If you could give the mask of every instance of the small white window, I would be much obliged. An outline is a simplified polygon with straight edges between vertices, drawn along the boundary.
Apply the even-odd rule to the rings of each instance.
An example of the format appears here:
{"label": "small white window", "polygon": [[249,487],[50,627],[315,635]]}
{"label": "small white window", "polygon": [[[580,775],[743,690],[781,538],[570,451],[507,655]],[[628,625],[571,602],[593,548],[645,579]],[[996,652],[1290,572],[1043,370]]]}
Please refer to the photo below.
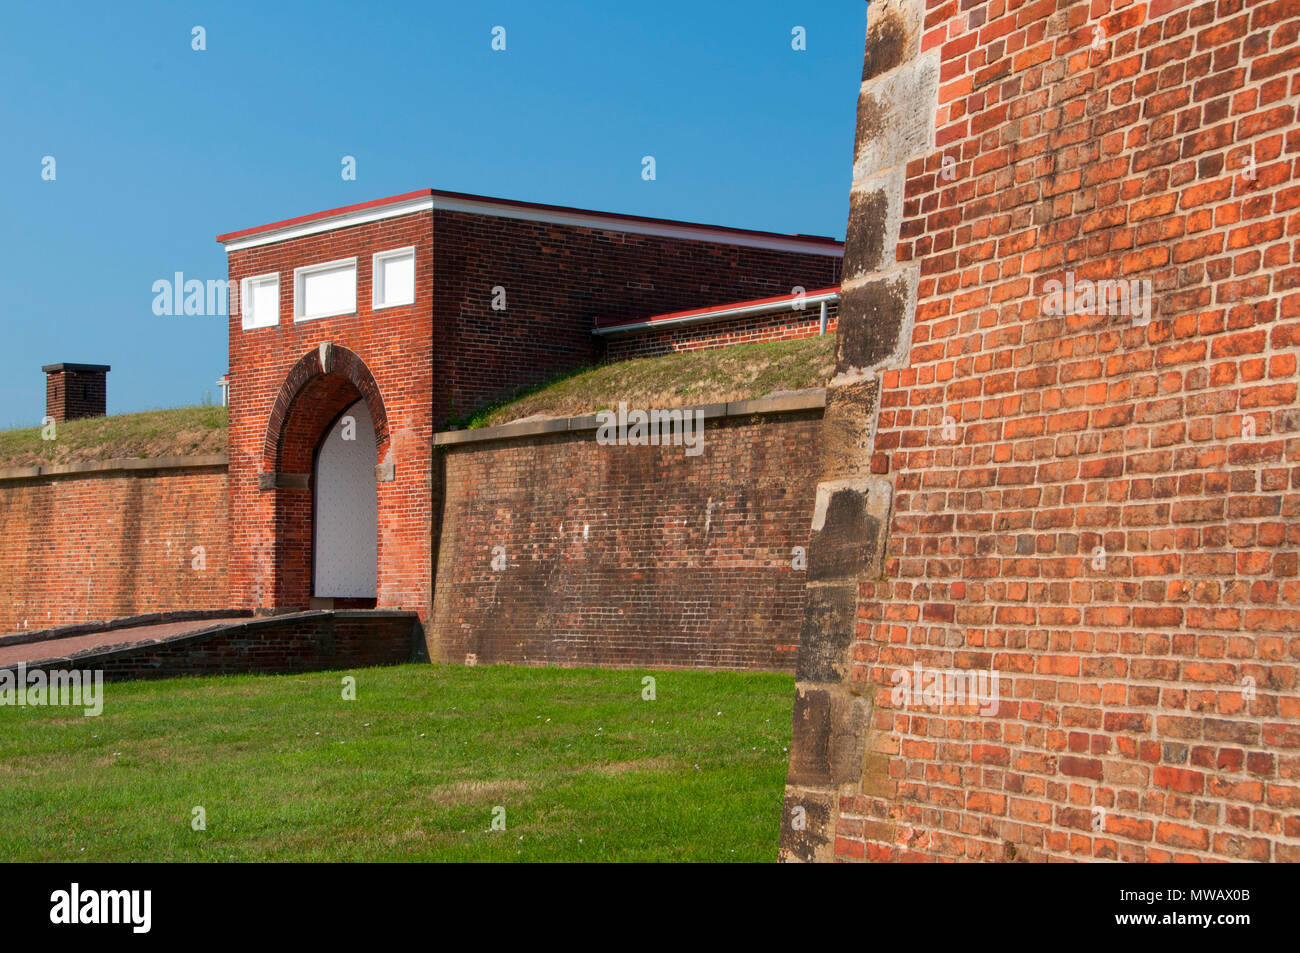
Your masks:
{"label": "small white window", "polygon": [[373,309],[413,304],[415,297],[415,247],[402,248],[373,255]]}
{"label": "small white window", "polygon": [[241,288],[241,305],[242,327],[246,329],[276,326],[279,322],[279,273],[271,273],[242,279]]}
{"label": "small white window", "polygon": [[356,258],[342,260],[295,269],[295,320],[300,321],[356,312]]}

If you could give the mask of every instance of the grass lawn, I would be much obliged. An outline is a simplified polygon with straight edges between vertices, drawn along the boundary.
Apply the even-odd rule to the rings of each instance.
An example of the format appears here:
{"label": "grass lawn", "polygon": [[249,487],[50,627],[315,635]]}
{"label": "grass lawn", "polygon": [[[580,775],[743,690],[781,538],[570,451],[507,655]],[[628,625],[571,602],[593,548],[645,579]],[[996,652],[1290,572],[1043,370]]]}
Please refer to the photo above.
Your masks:
{"label": "grass lawn", "polygon": [[[432,666],[423,664],[288,676],[240,676],[106,684],[103,715],[85,718],[79,709],[0,706],[0,858],[6,861],[363,860],[516,861],[774,861],[776,854],[794,694],[792,676],[711,672]],[[356,678],[356,701],[342,700],[342,676]],[[656,700],[642,700],[642,677],[656,678]],[[206,811],[206,831],[191,830],[192,808]],[[494,807],[505,808],[505,831],[491,830]]]}
{"label": "grass lawn", "polygon": [[220,406],[192,406],[179,408],[74,420],[57,424],[54,440],[44,440],[41,427],[0,431],[0,467],[72,463],[114,459],[180,456],[199,456],[227,452],[228,409]]}

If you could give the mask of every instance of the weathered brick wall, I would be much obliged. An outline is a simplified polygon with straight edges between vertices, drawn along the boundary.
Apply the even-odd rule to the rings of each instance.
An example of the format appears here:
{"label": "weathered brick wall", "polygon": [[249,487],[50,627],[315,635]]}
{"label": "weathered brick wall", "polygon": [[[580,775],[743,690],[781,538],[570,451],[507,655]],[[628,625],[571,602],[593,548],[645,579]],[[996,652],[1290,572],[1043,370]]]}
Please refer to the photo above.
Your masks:
{"label": "weathered brick wall", "polygon": [[820,411],[706,421],[703,453],[687,457],[683,447],[601,446],[593,429],[452,446],[445,451],[446,500],[432,623],[428,629],[431,658],[462,663],[470,653],[481,663],[686,667],[791,670],[803,612],[803,570],[792,548],[805,545],[813,490],[806,462],[820,444]]}
{"label": "weathered brick wall", "polygon": [[[862,518],[867,546],[853,553],[838,535],[853,521],[827,518],[809,556],[834,556],[817,592],[848,592],[843,612],[804,638],[787,807],[804,807],[805,828],[785,822],[784,857],[895,860],[969,859],[1300,860],[1300,569],[1300,415],[1296,358],[1300,335],[1300,133],[1297,129],[1300,8],[1284,2],[1031,3],[882,1],[871,3],[836,376],[826,416],[879,423],[828,449],[821,467],[842,480],[844,510]],[[924,669],[997,672],[1001,681],[995,710],[890,692],[915,663]],[[1052,314],[1051,280],[1151,281],[1151,312],[1084,304]],[[928,136],[911,136],[902,114],[934,116]]]}
{"label": "weathered brick wall", "polygon": [[[693,325],[649,329],[622,336],[611,336],[606,340],[605,357],[610,362],[681,351],[704,350],[740,344],[797,339],[817,336],[822,332],[820,306],[811,305],[804,309],[783,311]],[[838,303],[828,302],[826,334],[836,331],[838,317]]]}
{"label": "weathered brick wall", "polygon": [[[792,287],[823,288],[838,284],[841,258],[836,254],[804,253],[439,210],[434,212],[436,355],[440,383],[435,412],[445,422],[448,411],[463,413],[562,371],[597,363],[602,344],[591,332],[596,326],[672,312],[790,293]],[[492,310],[494,287],[504,288],[507,310]]]}
{"label": "weathered brick wall", "polygon": [[[200,469],[136,470],[0,480],[0,633],[172,609],[226,607],[228,537],[225,469],[216,466]],[[205,569],[194,569],[195,546],[202,546]]]}

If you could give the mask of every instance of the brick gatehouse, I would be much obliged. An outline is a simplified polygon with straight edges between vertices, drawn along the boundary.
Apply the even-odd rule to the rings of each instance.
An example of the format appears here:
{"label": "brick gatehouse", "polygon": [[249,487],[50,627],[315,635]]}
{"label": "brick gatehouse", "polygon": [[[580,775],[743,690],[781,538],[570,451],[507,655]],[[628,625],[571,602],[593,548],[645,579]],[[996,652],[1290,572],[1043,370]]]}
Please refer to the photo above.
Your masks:
{"label": "brick gatehouse", "polygon": [[[229,320],[229,402],[230,600],[233,607],[271,611],[323,607],[406,608],[430,616],[442,490],[433,437],[457,416],[563,371],[595,363],[606,355],[609,328],[629,324],[661,337],[650,318],[736,302],[788,298],[793,289],[835,289],[843,246],[832,239],[760,232],[501,200],[428,189],[221,235],[237,300]],[[689,319],[672,318],[682,336],[699,332]],[[755,336],[781,336],[780,327],[770,325]]]}

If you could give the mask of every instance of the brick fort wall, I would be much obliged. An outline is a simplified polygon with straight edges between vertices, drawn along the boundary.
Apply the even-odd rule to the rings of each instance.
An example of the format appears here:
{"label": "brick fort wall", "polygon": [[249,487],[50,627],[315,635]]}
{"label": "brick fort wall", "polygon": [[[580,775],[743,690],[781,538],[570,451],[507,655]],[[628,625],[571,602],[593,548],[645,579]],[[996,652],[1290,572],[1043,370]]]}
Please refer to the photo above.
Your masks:
{"label": "brick fort wall", "polygon": [[684,667],[791,671],[804,607],[804,568],[793,548],[806,546],[813,487],[805,461],[819,451],[820,408],[800,413],[705,420],[703,453],[689,457],[680,446],[601,446],[593,428],[456,445],[443,450],[447,492],[429,647],[432,659],[461,663],[471,655],[480,663]]}
{"label": "brick fort wall", "polygon": [[[830,388],[819,491],[831,504],[811,540],[809,625],[802,643],[782,855],[785,859],[1300,861],[1300,407],[1296,406],[1300,341],[1300,16],[1291,2],[1027,3],[884,0],[870,4],[835,379]],[[996,673],[996,699],[921,694],[910,672]],[[1135,286],[1132,297],[1086,298],[1087,283],[1111,280]],[[803,807],[807,828],[791,827],[792,808]]]}
{"label": "brick fort wall", "polygon": [[0,634],[174,609],[224,608],[227,604],[228,527],[227,522],[227,479],[224,466],[144,470],[124,470],[0,480],[0,526],[4,530],[0,552]]}

